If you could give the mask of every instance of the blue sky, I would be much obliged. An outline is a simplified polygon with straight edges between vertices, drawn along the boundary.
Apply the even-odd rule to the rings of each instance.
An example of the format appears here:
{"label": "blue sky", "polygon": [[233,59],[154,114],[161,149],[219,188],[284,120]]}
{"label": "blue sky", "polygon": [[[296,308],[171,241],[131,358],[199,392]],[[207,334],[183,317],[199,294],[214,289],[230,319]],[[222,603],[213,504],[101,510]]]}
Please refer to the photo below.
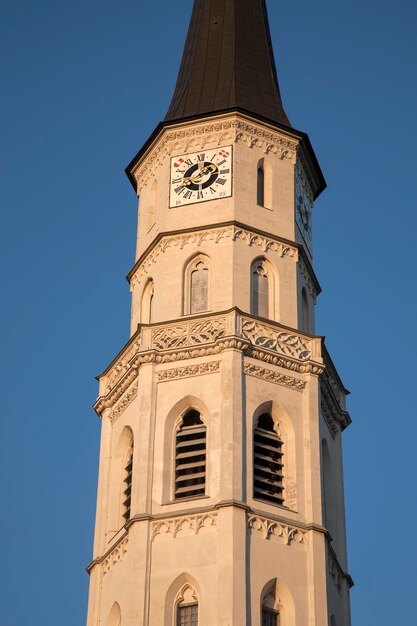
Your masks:
{"label": "blue sky", "polygon": [[[96,0],[0,0],[0,180],[2,299],[0,310],[2,341],[0,413],[0,528],[3,560],[0,622],[8,626],[74,626],[85,622],[88,582],[84,567],[91,559],[100,425],[91,407],[98,389],[94,379],[127,340],[129,328],[129,289],[124,277],[134,261],[136,198],[123,170],[166,112],[174,85],[191,7],[191,0],[153,2]],[[353,424],[345,433],[345,472],[350,571],[357,585],[352,591],[353,626],[388,626],[413,620],[417,578],[416,545],[411,536],[417,509],[415,490],[416,391],[416,186],[417,6],[414,0],[353,0],[349,2],[269,0],[270,20],[284,105],[294,126],[309,133],[329,186],[316,205],[314,217],[315,268],[323,289],[317,309],[318,333],[323,335],[347,387],[353,392],[348,401]]]}

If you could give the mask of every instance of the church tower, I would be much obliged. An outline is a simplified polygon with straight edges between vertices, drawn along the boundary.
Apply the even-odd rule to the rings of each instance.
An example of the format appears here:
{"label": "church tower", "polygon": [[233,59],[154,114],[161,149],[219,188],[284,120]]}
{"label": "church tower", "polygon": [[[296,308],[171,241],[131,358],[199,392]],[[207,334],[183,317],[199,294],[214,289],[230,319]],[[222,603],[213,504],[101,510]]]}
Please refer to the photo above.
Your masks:
{"label": "church tower", "polygon": [[315,335],[314,310],[320,287],[312,266],[312,206],[326,185],[308,136],[292,127],[281,100],[268,23],[265,0],[195,0],[175,92],[165,118],[126,169],[140,202],[135,263],[128,275],[132,297],[130,340],[99,377],[99,396],[94,407],[102,421],[94,558],[88,569],[91,578],[87,626],[350,626],[349,589],[352,584],[347,568],[341,437],[350,420],[345,405],[346,390],[320,336]]}

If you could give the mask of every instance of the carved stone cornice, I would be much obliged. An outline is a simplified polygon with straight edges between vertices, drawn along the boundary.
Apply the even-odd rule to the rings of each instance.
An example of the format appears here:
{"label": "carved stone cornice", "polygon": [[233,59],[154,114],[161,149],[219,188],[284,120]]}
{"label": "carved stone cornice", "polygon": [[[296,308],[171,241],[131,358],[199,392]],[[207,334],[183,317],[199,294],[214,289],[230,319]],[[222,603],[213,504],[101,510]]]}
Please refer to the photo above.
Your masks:
{"label": "carved stone cornice", "polygon": [[129,538],[127,534],[111,551],[110,553],[102,562],[103,575],[105,575],[112,570],[115,565],[122,560],[127,550]]}
{"label": "carved stone cornice", "polygon": [[347,411],[343,409],[335,393],[334,385],[332,385],[332,379],[327,370],[320,381],[321,399],[321,412],[326,423],[333,437],[334,438],[338,432],[346,429],[351,423],[351,419]]}
{"label": "carved stone cornice", "polygon": [[307,544],[307,533],[295,526],[284,524],[276,520],[254,514],[248,514],[248,528],[253,531],[259,531],[265,539],[276,538],[288,546],[294,543],[302,544],[305,548]]}
{"label": "carved stone cornice", "polygon": [[216,527],[218,515],[217,511],[213,511],[208,513],[194,514],[177,517],[169,518],[159,521],[152,522],[152,528],[151,541],[154,541],[157,536],[166,535],[170,535],[174,540],[180,532],[191,534],[198,535],[201,529],[204,528]]}
{"label": "carved stone cornice", "polygon": [[307,383],[303,380],[268,369],[259,366],[249,362],[244,362],[244,373],[251,376],[259,378],[266,381],[293,389],[302,392],[305,388]]}
{"label": "carved stone cornice", "polygon": [[132,289],[141,279],[144,275],[149,273],[150,267],[156,262],[157,258],[169,248],[174,247],[183,248],[188,245],[198,247],[207,242],[218,243],[223,239],[228,239],[235,242],[239,241],[249,246],[259,247],[263,252],[274,251],[281,257],[288,257],[298,261],[299,255],[299,247],[285,240],[255,230],[236,223],[230,223],[221,225],[215,225],[193,230],[162,235],[157,242],[150,247],[135,265],[127,277]]}
{"label": "carved stone cornice", "polygon": [[184,123],[173,128],[165,128],[142,159],[131,169],[130,174],[136,182],[138,194],[147,183],[150,177],[154,176],[155,168],[161,165],[166,158],[176,153],[184,153],[205,148],[210,145],[218,145],[243,142],[265,154],[275,154],[281,159],[290,159],[295,161],[300,141],[295,137],[252,120],[232,114],[215,120],[211,119],[202,122]]}
{"label": "carved stone cornice", "polygon": [[347,585],[351,588],[355,585],[351,576],[343,570],[331,545],[328,543],[328,558],[329,572],[334,583],[338,590],[341,591],[342,585],[342,581],[346,581]]}
{"label": "carved stone cornice", "polygon": [[158,382],[170,381],[175,379],[186,378],[205,374],[219,372],[221,361],[210,361],[188,366],[162,370],[157,373],[157,378]]}
{"label": "carved stone cornice", "polygon": [[138,389],[138,383],[136,382],[124,393],[121,399],[115,406],[108,416],[112,424],[117,420],[124,411],[133,401],[137,397]]}
{"label": "carved stone cornice", "polygon": [[[208,314],[167,323],[142,326],[120,354],[100,377],[102,395],[98,399],[94,407],[99,415],[107,408],[112,408],[135,380],[142,365],[151,363],[156,365],[222,354],[226,350],[235,349],[254,359],[298,373],[319,375],[323,373],[325,367],[321,357],[321,338],[307,335],[273,322],[269,322],[244,313],[235,308],[216,315]],[[176,367],[169,373],[158,372],[159,381],[169,380],[169,376],[182,376],[212,373],[217,366],[202,363],[182,368]],[[293,377],[286,377],[264,370],[265,376],[279,384],[294,385],[301,392],[301,382]],[[261,375],[261,369],[252,370],[252,375]]]}

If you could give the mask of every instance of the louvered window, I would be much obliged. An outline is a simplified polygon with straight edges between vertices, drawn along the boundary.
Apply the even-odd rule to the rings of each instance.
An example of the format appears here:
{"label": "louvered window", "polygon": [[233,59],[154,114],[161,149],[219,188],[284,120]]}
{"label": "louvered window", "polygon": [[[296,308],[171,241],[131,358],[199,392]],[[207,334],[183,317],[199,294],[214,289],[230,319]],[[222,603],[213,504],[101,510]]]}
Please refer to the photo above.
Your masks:
{"label": "louvered window", "polygon": [[177,618],[177,626],[198,626],[198,604],[193,604],[191,605],[178,607]]}
{"label": "louvered window", "polygon": [[125,476],[124,477],[123,504],[124,511],[123,514],[123,518],[127,521],[129,521],[131,514],[131,502],[132,480],[133,456],[133,449],[130,449],[129,453],[127,456],[127,463],[124,469]]}
{"label": "louvered window", "polygon": [[275,611],[271,609],[262,608],[262,626],[279,626],[279,614]]}
{"label": "louvered window", "polygon": [[259,417],[254,433],[254,497],[260,499],[265,500],[274,504],[282,505],[284,503],[283,490],[283,463],[282,442],[275,431],[272,417],[268,414],[264,414]]}
{"label": "louvered window", "polygon": [[190,410],[184,417],[176,435],[175,478],[175,499],[186,498],[205,494],[206,470],[206,428],[202,421],[198,412],[194,410]]}

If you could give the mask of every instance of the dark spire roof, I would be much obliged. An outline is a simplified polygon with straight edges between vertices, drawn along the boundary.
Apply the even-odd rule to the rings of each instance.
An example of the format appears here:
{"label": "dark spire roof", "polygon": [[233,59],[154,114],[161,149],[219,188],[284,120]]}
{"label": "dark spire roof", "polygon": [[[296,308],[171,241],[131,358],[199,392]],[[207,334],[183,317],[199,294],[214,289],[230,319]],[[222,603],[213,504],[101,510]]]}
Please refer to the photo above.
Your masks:
{"label": "dark spire roof", "polygon": [[281,101],[267,15],[265,0],[195,0],[176,87],[165,121],[170,121],[223,111],[240,109],[286,126],[291,126]]}

